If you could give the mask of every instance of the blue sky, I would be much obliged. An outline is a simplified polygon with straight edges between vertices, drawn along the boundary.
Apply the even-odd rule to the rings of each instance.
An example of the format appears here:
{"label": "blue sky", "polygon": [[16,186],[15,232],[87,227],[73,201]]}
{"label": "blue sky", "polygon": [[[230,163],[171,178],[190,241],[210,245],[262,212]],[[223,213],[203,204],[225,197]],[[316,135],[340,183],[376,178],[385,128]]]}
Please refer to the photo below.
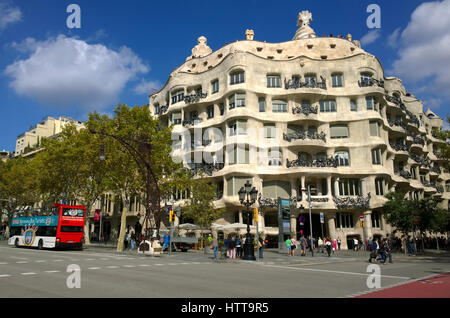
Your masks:
{"label": "blue sky", "polygon": [[[210,47],[215,50],[230,42],[245,39],[245,29],[255,30],[255,41],[280,42],[291,40],[297,29],[296,25],[298,12],[309,9],[313,16],[311,26],[319,36],[325,35],[352,34],[353,39],[361,40],[363,48],[379,58],[385,69],[385,76],[399,76],[409,91],[443,118],[449,113],[450,61],[450,0],[429,1],[407,0],[387,1],[371,0],[273,1],[252,0],[212,1],[201,0],[177,1],[128,0],[124,1],[88,0],[0,0],[0,149],[13,151],[16,137],[47,116],[68,116],[85,121],[89,112],[94,110],[110,114],[119,102],[134,105],[147,105],[149,89],[163,86],[172,70],[184,62],[200,35],[206,36]],[[69,29],[65,23],[70,13],[66,13],[67,6],[74,3],[81,7],[81,29]],[[368,29],[366,22],[368,16],[367,7],[375,2],[381,9],[381,29]],[[73,63],[80,59],[95,62],[81,64]]]}

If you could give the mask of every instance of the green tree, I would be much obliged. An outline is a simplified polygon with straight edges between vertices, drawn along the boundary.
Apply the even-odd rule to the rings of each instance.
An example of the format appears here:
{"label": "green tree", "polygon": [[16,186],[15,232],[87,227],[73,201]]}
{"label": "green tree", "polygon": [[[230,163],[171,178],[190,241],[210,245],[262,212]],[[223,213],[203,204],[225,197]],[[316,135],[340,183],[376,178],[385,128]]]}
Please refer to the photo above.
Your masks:
{"label": "green tree", "polygon": [[448,224],[449,220],[449,215],[447,211],[439,207],[438,201],[433,198],[429,197],[423,199],[419,201],[419,222],[418,227],[420,230],[423,238],[423,234],[427,231],[431,233],[444,233]]}
{"label": "green tree", "polygon": [[202,244],[204,247],[204,238],[203,231],[211,228],[212,222],[216,220],[224,214],[225,209],[216,209],[213,203],[217,196],[217,186],[211,183],[209,179],[204,177],[204,175],[200,175],[200,177],[191,181],[191,197],[187,200],[187,204],[183,208],[183,216],[189,218],[193,219],[195,224],[200,226],[202,233]]}
{"label": "green tree", "polygon": [[170,157],[171,151],[171,127],[163,127],[158,119],[152,117],[148,105],[142,107],[138,106],[130,108],[127,105],[121,104],[115,109],[114,119],[104,118],[104,120],[93,120],[98,117],[98,114],[90,114],[90,119],[87,124],[89,131],[94,134],[117,141],[130,157],[135,161],[142,183],[142,189],[140,192],[144,194],[145,206],[146,212],[144,220],[144,229],[148,238],[151,235],[150,230],[156,230],[158,238],[161,221],[161,199],[164,194],[161,189],[165,188],[164,184],[172,182],[177,173],[183,168],[182,164],[174,162]]}
{"label": "green tree", "polygon": [[[442,140],[443,141],[438,144],[438,153],[440,158],[444,159],[444,164],[443,162],[444,167],[446,170],[450,170],[450,130],[446,129],[440,130],[434,129],[433,132],[434,134],[437,138]],[[449,125],[450,123],[450,115],[449,117],[448,115],[446,120]]]}
{"label": "green tree", "polygon": [[16,212],[22,210],[27,207],[32,207],[39,198],[39,193],[38,184],[36,181],[36,175],[37,171],[35,165],[29,159],[25,159],[20,156],[13,160],[9,160],[0,164],[0,214],[6,213],[7,225],[10,226],[11,219],[15,216]]}

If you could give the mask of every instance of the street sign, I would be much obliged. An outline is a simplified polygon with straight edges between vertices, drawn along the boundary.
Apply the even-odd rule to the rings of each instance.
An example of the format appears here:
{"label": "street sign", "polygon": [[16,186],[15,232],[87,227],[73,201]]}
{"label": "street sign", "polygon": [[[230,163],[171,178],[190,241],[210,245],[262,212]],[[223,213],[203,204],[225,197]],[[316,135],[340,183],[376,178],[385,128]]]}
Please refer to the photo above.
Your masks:
{"label": "street sign", "polygon": [[324,224],[324,215],[321,211],[320,216],[320,223]]}
{"label": "street sign", "polygon": [[300,226],[304,226],[305,219],[304,216],[301,215],[299,218],[299,220]]}

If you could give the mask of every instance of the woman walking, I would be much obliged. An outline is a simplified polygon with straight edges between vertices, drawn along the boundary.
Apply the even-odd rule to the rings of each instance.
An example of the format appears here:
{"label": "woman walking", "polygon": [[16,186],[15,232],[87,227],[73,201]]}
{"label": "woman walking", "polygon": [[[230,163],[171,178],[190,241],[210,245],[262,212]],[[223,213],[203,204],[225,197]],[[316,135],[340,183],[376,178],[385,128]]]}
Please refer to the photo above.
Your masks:
{"label": "woman walking", "polygon": [[295,238],[292,238],[291,241],[291,255],[294,256],[295,256],[296,242]]}
{"label": "woman walking", "polygon": [[325,243],[326,248],[328,256],[329,258],[331,254],[332,245],[331,240],[331,238],[326,238]]}

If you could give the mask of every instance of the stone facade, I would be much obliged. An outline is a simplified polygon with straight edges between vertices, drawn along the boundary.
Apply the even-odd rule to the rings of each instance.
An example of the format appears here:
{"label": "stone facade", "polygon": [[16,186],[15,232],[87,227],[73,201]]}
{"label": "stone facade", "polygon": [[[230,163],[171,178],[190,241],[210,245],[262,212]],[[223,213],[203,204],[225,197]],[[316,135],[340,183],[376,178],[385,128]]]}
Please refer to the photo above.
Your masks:
{"label": "stone facade", "polygon": [[[445,186],[450,177],[436,151],[438,145],[441,141],[433,136],[433,128],[442,128],[442,119],[430,111],[424,112],[422,102],[406,91],[399,78],[385,77],[383,68],[378,58],[363,50],[351,37],[317,37],[309,24],[313,17],[306,11],[299,13],[299,28],[291,42],[269,43],[252,40],[255,32],[248,30],[245,40],[228,44],[213,53],[206,44],[206,39],[202,36],[185,63],[174,70],[163,88],[148,98],[152,113],[160,118],[164,125],[174,125],[174,154],[197,162],[187,164],[195,175],[201,169],[221,189],[215,202],[217,207],[226,207],[226,215],[215,223],[219,225],[246,223],[246,213],[238,198],[238,190],[249,179],[260,195],[260,200],[254,205],[259,207],[260,215],[259,229],[266,237],[278,235],[277,214],[274,204],[277,197],[292,199],[291,232],[309,234],[309,224],[302,227],[298,221],[299,214],[308,215],[308,204],[305,190],[310,187],[314,237],[323,236],[318,213],[325,214],[324,235],[342,239],[344,249],[352,236],[364,239],[377,235],[384,236],[393,230],[383,217],[384,195],[390,191],[405,190],[412,199],[435,195],[447,207],[450,194]],[[183,195],[179,195],[176,204],[182,204]],[[255,149],[258,160],[251,160]],[[360,217],[364,220],[364,228],[361,227]],[[210,131],[219,131],[220,137]],[[207,162],[208,155],[213,161]]]}

